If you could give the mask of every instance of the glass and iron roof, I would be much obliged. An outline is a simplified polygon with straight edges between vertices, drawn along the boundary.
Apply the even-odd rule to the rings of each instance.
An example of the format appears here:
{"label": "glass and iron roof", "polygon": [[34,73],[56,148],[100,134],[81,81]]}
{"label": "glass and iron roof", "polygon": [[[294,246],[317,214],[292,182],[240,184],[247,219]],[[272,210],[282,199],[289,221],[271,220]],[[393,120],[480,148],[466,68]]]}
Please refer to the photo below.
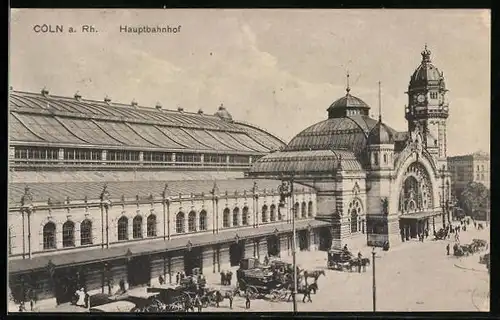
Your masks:
{"label": "glass and iron roof", "polygon": [[[98,200],[103,189],[104,185],[106,185],[112,201],[121,201],[122,195],[126,200],[135,199],[138,195],[140,199],[147,199],[152,195],[157,199],[161,199],[166,183],[168,184],[167,193],[171,198],[176,198],[181,194],[186,197],[192,194],[200,196],[202,193],[208,196],[213,189],[215,183],[219,191],[219,196],[224,196],[226,192],[230,195],[234,195],[236,192],[241,195],[245,192],[250,195],[253,189],[255,181],[259,193],[270,192],[277,192],[278,187],[282,182],[278,180],[258,179],[244,179],[208,180],[155,181],[115,181],[102,183],[98,183],[93,181],[85,182],[36,183],[13,183],[9,185],[9,207],[13,207],[20,206],[22,197],[25,192],[26,185],[28,186],[33,196],[33,202],[47,204],[49,197],[52,204],[63,204],[69,196],[70,201],[82,201],[87,197],[88,202]],[[297,183],[294,189],[298,191],[313,192],[312,188]]]}
{"label": "glass and iron roof", "polygon": [[310,150],[308,151],[290,151],[274,152],[263,157],[254,164],[250,170],[250,174],[272,174],[274,175],[287,174],[291,172],[298,173],[334,173],[340,169],[346,171],[361,171],[362,167],[353,152],[346,150]]}
{"label": "glass and iron roof", "polygon": [[281,139],[255,126],[201,113],[190,113],[182,111],[165,110],[114,103],[107,99],[103,102],[81,99],[80,95],[73,98],[49,95],[47,91],[40,94],[15,91],[11,91],[9,99],[9,136],[11,142],[28,144],[33,142],[54,145],[64,144],[84,147],[89,144],[95,146],[133,148],[143,147],[149,149],[199,151],[225,152],[251,154],[260,154],[282,148],[286,145]]}

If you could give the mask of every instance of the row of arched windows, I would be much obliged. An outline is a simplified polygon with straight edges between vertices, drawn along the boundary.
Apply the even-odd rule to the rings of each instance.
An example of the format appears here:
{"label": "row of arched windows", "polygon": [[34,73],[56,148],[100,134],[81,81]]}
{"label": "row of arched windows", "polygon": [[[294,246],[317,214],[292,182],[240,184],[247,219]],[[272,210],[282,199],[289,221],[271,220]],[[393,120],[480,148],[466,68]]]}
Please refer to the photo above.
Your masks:
{"label": "row of arched windows", "polygon": [[[117,229],[118,227],[118,241],[128,240],[129,238],[128,226],[129,220],[127,217],[123,216],[118,220]],[[137,216],[133,218],[132,225],[132,235],[133,239],[140,239],[144,237],[143,232],[143,220],[142,216],[137,215]],[[147,224],[146,237],[156,237],[157,233],[156,229],[157,221],[156,217],[153,213],[147,217]]]}
{"label": "row of arched windows", "polygon": [[296,202],[294,206],[295,217],[298,218],[309,218],[313,216],[313,202],[309,200],[309,203],[303,202],[302,203]]}
{"label": "row of arched windows", "polygon": [[[56,226],[54,222],[49,222],[44,225],[43,230],[43,249],[45,250],[56,249],[57,246],[56,241]],[[75,225],[73,221],[68,221],[63,224],[62,229],[62,243],[64,248],[69,247],[75,247]],[[92,234],[92,222],[87,219],[80,223],[80,245],[89,245],[93,243]]]}
{"label": "row of arched windows", "polygon": [[[198,218],[195,211],[190,211],[188,215],[188,228],[187,232],[203,231],[207,230],[207,212],[204,210],[200,211]],[[185,219],[185,215],[182,211],[177,213],[176,218],[176,228],[175,226],[176,233],[186,233]],[[198,219],[198,227],[196,223]]]}
{"label": "row of arched windows", "polygon": [[[239,207],[232,209],[232,216],[229,208],[225,208],[223,212],[223,228],[246,226],[249,224],[249,209],[245,206],[241,211],[241,216]],[[194,211],[189,212],[187,220],[187,232],[203,231],[207,230],[207,212],[203,210],[198,214]],[[283,218],[281,210],[275,204],[268,206],[263,204],[260,218],[262,223],[281,221]],[[43,246],[44,250],[56,249],[56,225],[52,222],[48,222],[43,229]],[[75,224],[71,221],[66,221],[62,227],[62,240],[63,248],[75,246]],[[87,219],[80,223],[80,245],[90,245],[93,243],[92,232],[92,222]],[[118,221],[117,225],[118,241],[129,240],[129,219],[123,215]],[[142,216],[138,215],[132,219],[132,239],[139,239],[144,238],[143,231],[143,220]],[[303,201],[302,206],[298,201],[295,205],[296,218],[301,216],[303,218],[312,217],[312,200],[308,204]],[[157,237],[157,220],[156,215],[152,214],[147,217],[146,225],[146,237]],[[184,212],[177,212],[175,223],[175,229],[176,233],[186,233],[186,221]]]}

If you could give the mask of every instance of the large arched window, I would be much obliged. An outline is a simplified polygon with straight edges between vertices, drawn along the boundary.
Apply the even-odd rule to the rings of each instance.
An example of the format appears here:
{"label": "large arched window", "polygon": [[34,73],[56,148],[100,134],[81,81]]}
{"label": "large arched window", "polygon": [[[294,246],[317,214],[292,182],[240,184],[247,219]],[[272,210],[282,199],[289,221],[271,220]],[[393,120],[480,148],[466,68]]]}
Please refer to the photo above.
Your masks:
{"label": "large arched window", "polygon": [[143,237],[142,230],[142,224],[143,220],[141,216],[137,215],[133,220],[133,239],[138,239]]}
{"label": "large arched window", "polygon": [[196,212],[194,211],[190,211],[188,215],[188,232],[196,232]]}
{"label": "large arched window", "polygon": [[[421,163],[413,162],[407,169],[404,174],[402,186],[399,197],[399,211],[406,214],[406,213],[426,210],[433,207],[432,184],[426,169]],[[440,194],[442,197],[442,192]]]}
{"label": "large arched window", "polygon": [[262,223],[264,223],[268,222],[267,215],[268,211],[268,207],[267,205],[263,205],[262,208],[261,219]]}
{"label": "large arched window", "polygon": [[152,214],[150,214],[147,219],[147,236],[150,237],[156,237],[157,235],[156,225],[157,223],[156,215]]}
{"label": "large arched window", "polygon": [[184,233],[185,231],[185,214],[182,212],[178,212],[176,216],[176,233]]}
{"label": "large arched window", "polygon": [[92,244],[93,241],[92,236],[92,223],[90,220],[86,219],[81,223],[80,228],[80,241],[81,245],[88,245]]}
{"label": "large arched window", "polygon": [[301,216],[302,218],[306,218],[307,216],[307,205],[305,201],[303,203],[302,201],[301,210]]}
{"label": "large arched window", "polygon": [[207,212],[204,210],[202,210],[199,215],[199,227],[200,231],[204,231],[207,230]]}
{"label": "large arched window", "polygon": [[237,207],[236,206],[233,210],[233,216],[232,223],[233,227],[235,227],[239,226],[239,208]]}
{"label": "large arched window", "polygon": [[53,222],[48,222],[43,228],[43,246],[44,250],[55,249],[56,247],[56,226]]}
{"label": "large arched window", "polygon": [[73,222],[71,221],[66,221],[63,225],[62,229],[63,231],[63,246],[64,248],[68,247],[72,247],[75,246],[75,242],[74,231],[75,227]]}
{"label": "large arched window", "polygon": [[244,226],[248,225],[248,211],[249,211],[248,207],[245,206],[242,211],[242,225]]}
{"label": "large arched window", "polygon": [[128,240],[128,218],[124,216],[118,220],[118,240],[120,241],[124,240]]}
{"label": "large arched window", "polygon": [[270,207],[270,221],[272,222],[276,221],[276,205],[274,204],[273,203]]}
{"label": "large arched window", "polygon": [[223,212],[223,228],[229,228],[230,226],[230,210],[227,208],[225,208]]}
{"label": "large arched window", "polygon": [[311,201],[309,201],[308,206],[308,217],[313,217],[313,202]]}
{"label": "large arched window", "polygon": [[362,210],[361,206],[360,201],[356,199],[349,204],[349,210],[351,223],[351,233],[355,233],[359,231],[358,226],[359,215],[361,214]]}
{"label": "large arched window", "polygon": [[297,201],[294,206],[294,210],[295,218],[298,218],[300,213],[299,211],[300,209],[300,205]]}

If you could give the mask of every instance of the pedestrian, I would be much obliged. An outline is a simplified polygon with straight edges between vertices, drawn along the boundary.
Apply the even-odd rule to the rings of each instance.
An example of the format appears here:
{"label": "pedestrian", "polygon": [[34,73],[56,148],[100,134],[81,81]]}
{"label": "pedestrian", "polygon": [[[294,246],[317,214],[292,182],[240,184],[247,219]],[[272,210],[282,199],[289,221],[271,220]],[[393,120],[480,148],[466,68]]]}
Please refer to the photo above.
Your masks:
{"label": "pedestrian", "polygon": [[428,238],[429,234],[429,230],[427,229],[425,230],[426,238]]}
{"label": "pedestrian", "polygon": [[232,280],[232,275],[233,275],[231,271],[229,271],[227,275],[228,286],[229,285],[230,287]]}
{"label": "pedestrian", "polygon": [[176,285],[178,285],[180,280],[180,272],[177,272],[176,277]]}
{"label": "pedestrian", "polygon": [[474,227],[476,229],[477,229],[477,225],[476,221],[473,221]]}
{"label": "pedestrian", "polygon": [[87,310],[89,308],[89,304],[90,296],[87,291],[85,287],[84,292],[85,296],[84,297],[84,306]]}
{"label": "pedestrian", "polygon": [[246,309],[250,309],[250,295],[248,291],[248,289],[245,293],[245,300],[246,298],[245,307]]}
{"label": "pedestrian", "polygon": [[165,281],[162,275],[160,275],[158,281],[159,279],[159,284],[162,285],[166,282]]}
{"label": "pedestrian", "polygon": [[448,256],[450,253],[450,244],[448,243],[446,247],[446,250]]}
{"label": "pedestrian", "polygon": [[265,255],[264,262],[265,265],[267,266],[269,263],[269,259],[267,255]]}

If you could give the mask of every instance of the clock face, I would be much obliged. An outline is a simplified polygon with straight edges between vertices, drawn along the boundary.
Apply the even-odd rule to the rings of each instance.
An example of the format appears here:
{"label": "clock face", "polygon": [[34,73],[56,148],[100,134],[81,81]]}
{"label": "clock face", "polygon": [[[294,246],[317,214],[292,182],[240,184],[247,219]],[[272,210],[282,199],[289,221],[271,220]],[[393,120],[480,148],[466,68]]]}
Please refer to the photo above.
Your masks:
{"label": "clock face", "polygon": [[421,103],[425,101],[425,96],[423,94],[419,94],[417,97],[417,101]]}

